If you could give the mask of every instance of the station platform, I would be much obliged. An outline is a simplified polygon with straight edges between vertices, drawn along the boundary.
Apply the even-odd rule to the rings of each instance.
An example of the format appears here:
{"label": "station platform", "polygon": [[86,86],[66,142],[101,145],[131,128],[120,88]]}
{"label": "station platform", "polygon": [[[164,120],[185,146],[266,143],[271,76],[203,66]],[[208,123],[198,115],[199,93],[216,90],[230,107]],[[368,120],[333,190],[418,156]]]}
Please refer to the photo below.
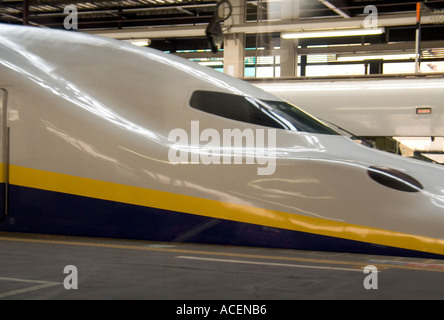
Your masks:
{"label": "station platform", "polygon": [[416,299],[439,300],[444,298],[444,261],[355,254],[209,245],[89,238],[17,233],[0,233],[0,300],[238,300],[310,300],[341,299],[345,300],[394,299]]}

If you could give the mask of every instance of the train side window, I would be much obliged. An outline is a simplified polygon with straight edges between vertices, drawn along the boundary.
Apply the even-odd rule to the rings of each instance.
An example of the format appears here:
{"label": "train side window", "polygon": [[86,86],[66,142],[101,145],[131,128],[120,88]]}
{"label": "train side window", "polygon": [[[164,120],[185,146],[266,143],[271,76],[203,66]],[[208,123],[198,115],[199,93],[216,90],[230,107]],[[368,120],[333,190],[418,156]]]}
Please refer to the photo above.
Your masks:
{"label": "train side window", "polygon": [[260,105],[254,104],[245,97],[243,96],[219,92],[205,91],[194,91],[190,100],[190,106],[196,109],[219,116],[230,119],[269,127],[280,128],[284,128],[283,126],[271,118],[265,113],[261,109]]}
{"label": "train side window", "polygon": [[333,135],[340,135],[340,133],[336,131],[331,127],[315,118],[301,109],[286,102],[282,101],[262,101],[270,110],[274,115],[274,116],[279,117],[282,121],[286,121],[289,130],[294,130],[312,133],[324,134]]}
{"label": "train side window", "polygon": [[270,127],[304,132],[336,135],[340,134],[311,116],[300,109],[283,101],[266,101],[244,96],[220,92],[204,91],[197,90],[193,93],[190,102],[190,107],[212,114],[234,120]]}

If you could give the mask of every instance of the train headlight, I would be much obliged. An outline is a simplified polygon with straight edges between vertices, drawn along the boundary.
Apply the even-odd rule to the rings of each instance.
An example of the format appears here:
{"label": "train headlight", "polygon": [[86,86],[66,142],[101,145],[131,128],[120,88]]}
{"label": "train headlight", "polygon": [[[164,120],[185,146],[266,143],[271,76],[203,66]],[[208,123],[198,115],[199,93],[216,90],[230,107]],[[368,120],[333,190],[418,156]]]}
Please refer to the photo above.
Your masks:
{"label": "train headlight", "polygon": [[372,179],[380,184],[393,189],[406,192],[418,192],[424,188],[416,179],[405,173],[395,169],[384,167],[376,166],[372,166],[367,169],[368,174]]}

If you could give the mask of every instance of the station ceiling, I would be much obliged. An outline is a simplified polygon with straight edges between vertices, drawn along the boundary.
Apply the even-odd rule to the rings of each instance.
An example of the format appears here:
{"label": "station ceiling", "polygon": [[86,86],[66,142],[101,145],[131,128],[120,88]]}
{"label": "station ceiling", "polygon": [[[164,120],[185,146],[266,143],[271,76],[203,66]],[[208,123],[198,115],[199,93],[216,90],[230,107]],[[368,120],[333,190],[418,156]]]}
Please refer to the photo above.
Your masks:
{"label": "station ceiling", "polygon": [[[95,0],[70,2],[65,0],[0,0],[0,23],[23,24],[62,29],[64,21],[67,16],[64,10],[67,5],[75,5],[78,12],[78,27],[79,31],[91,32],[105,30],[125,30],[139,28],[166,28],[171,27],[207,25],[212,17],[218,1],[199,0]],[[414,15],[416,11],[416,2],[351,0],[295,0],[300,2],[299,19],[305,21],[319,21],[328,19],[341,20],[346,20],[364,16],[364,8],[369,5],[375,5],[380,16],[391,16]],[[275,21],[281,12],[281,0],[247,0],[247,23]],[[162,39],[156,39],[153,44],[160,49],[181,49],[186,46],[201,50],[209,45],[203,37],[183,37],[176,39],[170,37]],[[391,27],[390,32],[382,37],[371,37],[366,40],[375,43],[402,41],[414,41],[415,33],[415,24],[409,26],[403,25]],[[423,41],[444,41],[444,23],[442,19],[423,27]],[[431,0],[426,2],[425,10],[430,13],[444,13],[444,0]],[[254,46],[257,41],[257,35],[251,34],[247,38],[247,47]],[[331,43],[345,41],[332,38],[327,41]],[[320,40],[314,40],[312,44],[321,43]],[[275,34],[275,38],[279,39],[279,34]],[[269,36],[267,42],[274,37]],[[354,40],[349,38],[345,42]]]}

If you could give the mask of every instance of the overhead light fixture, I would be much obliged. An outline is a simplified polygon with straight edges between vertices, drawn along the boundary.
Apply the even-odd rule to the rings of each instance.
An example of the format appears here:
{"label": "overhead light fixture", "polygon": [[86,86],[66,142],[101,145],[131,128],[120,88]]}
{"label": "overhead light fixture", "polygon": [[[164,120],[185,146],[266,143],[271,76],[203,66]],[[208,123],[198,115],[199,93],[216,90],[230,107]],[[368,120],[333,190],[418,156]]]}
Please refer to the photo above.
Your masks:
{"label": "overhead light fixture", "polygon": [[219,67],[217,66],[222,67],[223,65],[223,61],[202,61],[197,63],[204,66],[206,66]]}
{"label": "overhead light fixture", "polygon": [[359,55],[339,56],[337,57],[337,61],[349,62],[354,61],[375,60],[403,60],[414,59],[416,54],[412,53],[401,53],[397,54],[393,53],[394,54],[386,54],[364,55]]}
{"label": "overhead light fixture", "polygon": [[130,43],[136,46],[147,46],[149,45],[148,41],[133,41]]}
{"label": "overhead light fixture", "polygon": [[370,28],[366,29],[348,29],[334,30],[312,31],[306,31],[287,33],[283,33],[280,38],[287,39],[292,39],[313,38],[336,37],[355,36],[374,35],[383,34],[386,30],[383,28]]}
{"label": "overhead light fixture", "polygon": [[131,39],[127,40],[123,40],[130,43],[136,46],[149,46],[151,44],[151,40],[149,39]]}

